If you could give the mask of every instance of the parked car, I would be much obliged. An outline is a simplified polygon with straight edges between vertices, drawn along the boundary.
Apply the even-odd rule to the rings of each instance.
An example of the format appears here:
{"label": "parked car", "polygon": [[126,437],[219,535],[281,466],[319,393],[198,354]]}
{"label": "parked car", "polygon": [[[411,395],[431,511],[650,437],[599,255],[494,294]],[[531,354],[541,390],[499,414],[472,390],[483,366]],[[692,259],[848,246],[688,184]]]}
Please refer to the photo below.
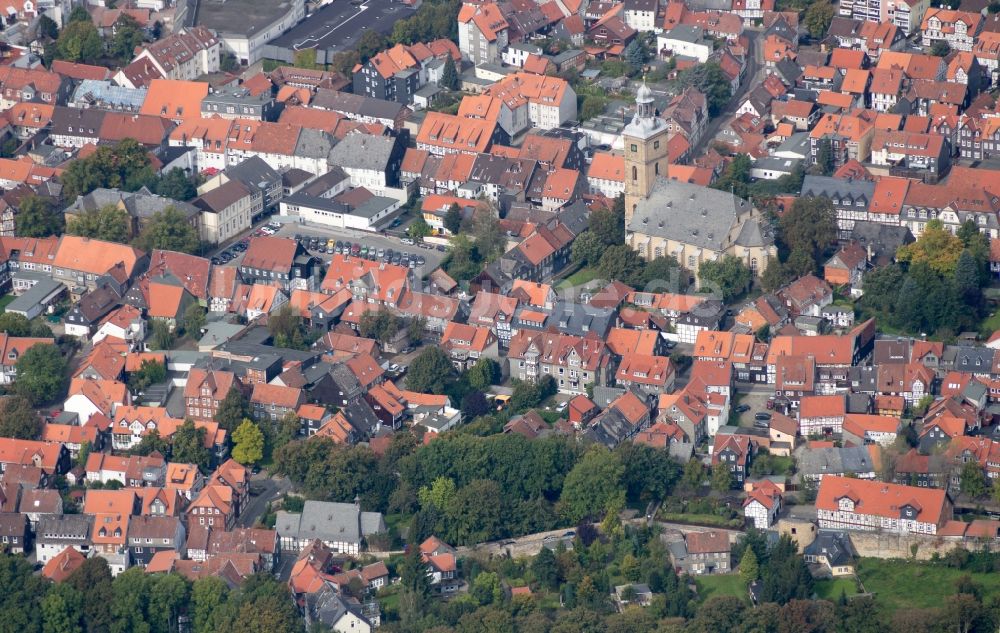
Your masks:
{"label": "parked car", "polygon": [[445,252],[447,249],[445,245],[438,244],[436,248],[437,248],[438,251]]}
{"label": "parked car", "polygon": [[422,256],[417,256],[416,261],[417,261],[417,265],[421,266],[425,265],[426,261],[424,257]]}
{"label": "parked car", "polygon": [[401,243],[408,245],[414,245],[415,243],[413,239],[408,237],[405,237],[401,239]]}
{"label": "parked car", "polygon": [[735,408],[735,412],[738,413],[742,413],[750,410],[750,406],[745,404],[741,404]]}
{"label": "parked car", "polygon": [[771,419],[771,414],[767,412],[761,412],[755,413],[755,420],[766,421]]}

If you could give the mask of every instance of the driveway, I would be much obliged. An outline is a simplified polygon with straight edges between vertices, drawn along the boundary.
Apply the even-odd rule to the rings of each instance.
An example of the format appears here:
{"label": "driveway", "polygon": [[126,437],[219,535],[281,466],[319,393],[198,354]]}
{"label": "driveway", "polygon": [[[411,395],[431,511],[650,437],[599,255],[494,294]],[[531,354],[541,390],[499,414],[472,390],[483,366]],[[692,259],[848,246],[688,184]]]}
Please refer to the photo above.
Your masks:
{"label": "driveway", "polygon": [[251,479],[251,490],[257,494],[251,494],[250,500],[237,519],[237,526],[242,527],[252,527],[261,518],[268,503],[273,501],[282,495],[290,491],[292,487],[291,482],[286,478],[276,479],[260,475],[258,475]]}

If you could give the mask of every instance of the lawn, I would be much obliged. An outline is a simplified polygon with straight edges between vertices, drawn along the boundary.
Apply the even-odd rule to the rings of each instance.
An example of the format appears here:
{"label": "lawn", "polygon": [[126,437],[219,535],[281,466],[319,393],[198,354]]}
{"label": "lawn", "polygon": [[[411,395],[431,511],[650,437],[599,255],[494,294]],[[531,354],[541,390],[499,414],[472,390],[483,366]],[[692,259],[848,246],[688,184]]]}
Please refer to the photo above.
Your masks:
{"label": "lawn", "polygon": [[865,558],[860,561],[858,573],[866,590],[876,595],[876,600],[890,610],[938,607],[955,592],[955,583],[962,575],[969,575],[974,582],[982,586],[984,595],[997,595],[1000,591],[1000,574],[989,574],[975,573],[928,563],[897,560],[885,560]]}
{"label": "lawn", "polygon": [[13,294],[7,294],[0,297],[0,313],[4,312],[7,305],[12,302],[15,298]]}
{"label": "lawn", "polygon": [[856,582],[852,576],[848,578],[839,578],[835,579],[819,580],[814,583],[814,589],[818,597],[825,600],[834,601],[838,600],[842,592],[847,596],[851,596],[858,593]]}
{"label": "lawn", "polygon": [[581,286],[595,279],[599,276],[599,272],[594,268],[584,267],[565,279],[563,283],[573,287]]}
{"label": "lawn", "polygon": [[994,332],[1000,329],[1000,310],[998,310],[982,321],[979,328],[980,333],[984,338],[988,338]]}
{"label": "lawn", "polygon": [[738,528],[742,527],[743,519],[727,519],[718,515],[710,514],[682,513],[672,513],[660,511],[657,516],[658,520],[666,522],[673,522],[685,524],[705,525],[726,528]]}
{"label": "lawn", "polygon": [[714,575],[696,576],[695,581],[698,588],[698,592],[700,600],[705,600],[713,596],[734,596],[742,598],[747,598],[747,591],[739,574],[712,574]]}

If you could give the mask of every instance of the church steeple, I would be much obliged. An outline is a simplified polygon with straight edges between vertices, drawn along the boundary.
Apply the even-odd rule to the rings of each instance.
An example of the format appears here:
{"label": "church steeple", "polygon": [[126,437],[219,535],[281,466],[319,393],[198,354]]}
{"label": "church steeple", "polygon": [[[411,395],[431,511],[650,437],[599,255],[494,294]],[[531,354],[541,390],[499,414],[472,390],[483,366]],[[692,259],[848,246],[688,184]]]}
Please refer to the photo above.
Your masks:
{"label": "church steeple", "polygon": [[644,78],[636,93],[636,109],[632,121],[623,129],[624,153],[626,171],[625,178],[625,207],[626,223],[630,220],[637,205],[648,196],[655,182],[658,177],[667,177],[668,153],[668,129],[665,121],[656,115],[655,99]]}

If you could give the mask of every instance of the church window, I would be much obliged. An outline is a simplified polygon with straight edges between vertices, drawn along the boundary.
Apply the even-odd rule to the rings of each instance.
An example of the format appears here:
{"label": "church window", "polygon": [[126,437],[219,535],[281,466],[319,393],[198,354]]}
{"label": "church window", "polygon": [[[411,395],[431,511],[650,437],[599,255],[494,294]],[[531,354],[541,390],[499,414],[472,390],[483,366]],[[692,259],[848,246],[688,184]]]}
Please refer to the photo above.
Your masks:
{"label": "church window", "polygon": [[637,152],[637,145],[635,144],[631,144],[631,152]]}
{"label": "church window", "polygon": [[632,179],[633,181],[637,180],[637,167],[633,166],[632,169]]}
{"label": "church window", "polygon": [[654,149],[659,149],[660,143],[660,142],[661,141],[657,140],[655,141],[654,142]]}

